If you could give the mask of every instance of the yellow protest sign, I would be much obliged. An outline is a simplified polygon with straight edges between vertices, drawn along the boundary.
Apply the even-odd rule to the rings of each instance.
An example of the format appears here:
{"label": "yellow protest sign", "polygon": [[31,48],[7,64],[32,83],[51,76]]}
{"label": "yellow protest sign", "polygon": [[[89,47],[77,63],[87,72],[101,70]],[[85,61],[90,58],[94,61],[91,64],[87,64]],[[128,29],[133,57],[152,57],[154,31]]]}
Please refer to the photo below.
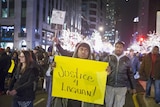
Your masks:
{"label": "yellow protest sign", "polygon": [[90,103],[101,104],[105,103],[104,102],[104,97],[106,84],[106,80],[107,76],[106,69],[108,65],[108,63],[104,62],[89,60],[75,58],[69,57],[59,56],[55,56],[56,67],[54,68],[53,75],[52,95],[52,96],[56,97],[72,99]]}
{"label": "yellow protest sign", "polygon": [[8,73],[12,73],[15,66],[15,64],[14,60],[11,60],[11,65],[8,71]]}

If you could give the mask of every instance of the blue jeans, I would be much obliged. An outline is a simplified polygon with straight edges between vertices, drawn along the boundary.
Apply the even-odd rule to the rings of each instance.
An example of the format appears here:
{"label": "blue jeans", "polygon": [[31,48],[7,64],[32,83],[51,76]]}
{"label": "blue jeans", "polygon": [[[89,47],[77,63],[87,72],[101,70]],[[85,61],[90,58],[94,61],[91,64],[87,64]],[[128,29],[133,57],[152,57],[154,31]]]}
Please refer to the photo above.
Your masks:
{"label": "blue jeans", "polygon": [[155,99],[156,103],[160,103],[160,80],[155,80]]}
{"label": "blue jeans", "polygon": [[147,81],[146,88],[146,96],[150,96],[150,94],[152,83],[154,86],[155,100],[158,104],[160,101],[160,80],[155,80],[152,78],[151,78]]}
{"label": "blue jeans", "polygon": [[51,107],[52,102],[53,98],[51,94],[52,94],[52,76],[46,76],[46,88],[48,95],[46,107]]}
{"label": "blue jeans", "polygon": [[12,107],[33,107],[33,101],[19,101],[15,99],[13,99]]}

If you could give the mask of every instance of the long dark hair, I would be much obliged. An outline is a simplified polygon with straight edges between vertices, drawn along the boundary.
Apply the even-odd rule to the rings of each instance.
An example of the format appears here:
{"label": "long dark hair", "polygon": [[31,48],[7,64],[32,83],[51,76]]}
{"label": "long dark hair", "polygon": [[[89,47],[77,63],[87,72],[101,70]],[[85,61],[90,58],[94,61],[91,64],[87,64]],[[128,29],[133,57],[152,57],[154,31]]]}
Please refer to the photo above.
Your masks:
{"label": "long dark hair", "polygon": [[[34,60],[31,60],[30,56],[31,58],[31,56],[29,51],[22,51],[19,53],[23,53],[25,58],[26,66],[24,70],[21,72],[23,72],[28,68],[29,68],[33,61]],[[19,68],[21,68],[22,64],[23,63],[19,63]]]}

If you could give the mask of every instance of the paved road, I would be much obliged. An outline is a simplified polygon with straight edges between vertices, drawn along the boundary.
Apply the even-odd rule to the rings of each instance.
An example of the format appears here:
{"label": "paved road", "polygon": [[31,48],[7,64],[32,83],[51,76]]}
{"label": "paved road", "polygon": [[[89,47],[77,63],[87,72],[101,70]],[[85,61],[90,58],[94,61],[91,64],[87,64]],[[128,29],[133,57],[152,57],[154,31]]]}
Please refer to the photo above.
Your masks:
{"label": "paved road", "polygon": [[[47,93],[41,90],[38,90],[36,94],[36,98],[34,102],[34,107],[45,107],[46,105],[47,97]],[[3,95],[1,96],[0,97],[0,107],[11,107],[11,105],[12,97],[7,95]],[[124,107],[135,107],[132,99],[132,95],[131,94],[127,94],[126,103]]]}
{"label": "paved road", "polygon": [[[154,87],[152,84],[151,91],[151,96],[149,98],[145,98],[145,93],[143,92],[139,94],[138,94],[137,98],[139,102],[139,104],[140,106],[138,107],[160,107],[160,105],[155,103],[154,96]],[[144,89],[145,91],[146,85],[146,81],[140,80],[139,82]]]}
{"label": "paved road", "polygon": [[[47,93],[43,91],[40,89],[39,89],[36,94],[36,98],[34,102],[34,107],[45,107],[46,105],[47,97]],[[12,97],[7,95],[3,95],[1,96],[0,97],[0,107],[11,107],[11,105]],[[126,97],[126,102],[124,107],[135,107],[132,97],[132,95],[128,93]],[[141,88],[143,87],[139,84],[137,84],[138,93],[139,92],[145,91]]]}
{"label": "paved road", "polygon": [[[34,107],[45,107],[47,99],[47,94],[45,92],[39,91],[38,91],[36,95],[36,100],[34,102]],[[11,107],[12,96],[11,98],[11,96],[3,95],[4,96],[0,96],[0,107]],[[129,94],[127,94],[126,105],[123,107],[134,107],[133,101],[132,100],[132,96]]]}
{"label": "paved road", "polygon": [[[41,81],[37,83],[40,83],[38,85],[38,89],[36,93],[36,98],[34,102],[34,107],[45,107],[46,105],[47,98],[47,94],[43,89],[42,91],[41,85]],[[1,95],[0,98],[0,107],[11,107],[12,100],[12,96],[6,95]],[[7,88],[7,78],[6,80],[6,90]]]}
{"label": "paved road", "polygon": [[[46,92],[42,91],[38,91],[36,95],[36,98],[34,102],[34,107],[45,107],[47,99],[47,95]],[[0,97],[0,107],[11,107],[11,105],[12,97],[7,95],[3,95],[1,96]]]}

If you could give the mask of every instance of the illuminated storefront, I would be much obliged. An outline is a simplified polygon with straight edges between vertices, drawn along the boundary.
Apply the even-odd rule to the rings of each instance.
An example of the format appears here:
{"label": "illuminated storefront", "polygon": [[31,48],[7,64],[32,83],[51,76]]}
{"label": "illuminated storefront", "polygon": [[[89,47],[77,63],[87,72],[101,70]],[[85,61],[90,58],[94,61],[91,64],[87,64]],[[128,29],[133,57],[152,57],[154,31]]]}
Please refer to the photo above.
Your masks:
{"label": "illuminated storefront", "polygon": [[43,30],[42,33],[42,46],[44,49],[48,49],[48,48],[52,43],[53,45],[53,41],[54,33],[52,32],[48,32],[50,31]]}
{"label": "illuminated storefront", "polygon": [[5,48],[8,47],[13,48],[14,34],[14,26],[0,26],[0,46],[1,48]]}

